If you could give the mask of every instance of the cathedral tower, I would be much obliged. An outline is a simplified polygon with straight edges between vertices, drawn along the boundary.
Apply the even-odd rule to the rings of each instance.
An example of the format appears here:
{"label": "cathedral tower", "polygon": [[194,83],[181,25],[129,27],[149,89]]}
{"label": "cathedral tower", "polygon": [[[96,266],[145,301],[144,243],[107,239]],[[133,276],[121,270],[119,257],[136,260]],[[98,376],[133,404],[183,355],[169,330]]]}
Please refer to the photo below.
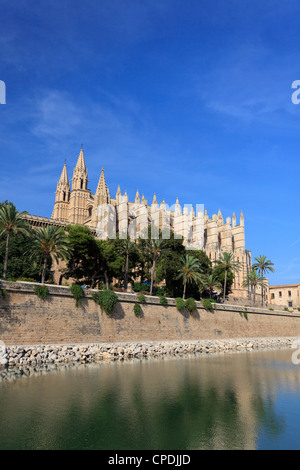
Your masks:
{"label": "cathedral tower", "polygon": [[66,163],[65,163],[59,180],[57,184],[57,187],[54,207],[52,215],[52,219],[63,221],[68,220],[69,216],[69,211],[70,189],[70,185],[68,177]]}
{"label": "cathedral tower", "polygon": [[69,223],[78,224],[84,224],[91,214],[87,202],[91,195],[91,191],[87,189],[88,179],[88,175],[85,163],[84,156],[82,148],[81,149],[76,166],[73,172],[72,184],[72,188],[70,196]]}

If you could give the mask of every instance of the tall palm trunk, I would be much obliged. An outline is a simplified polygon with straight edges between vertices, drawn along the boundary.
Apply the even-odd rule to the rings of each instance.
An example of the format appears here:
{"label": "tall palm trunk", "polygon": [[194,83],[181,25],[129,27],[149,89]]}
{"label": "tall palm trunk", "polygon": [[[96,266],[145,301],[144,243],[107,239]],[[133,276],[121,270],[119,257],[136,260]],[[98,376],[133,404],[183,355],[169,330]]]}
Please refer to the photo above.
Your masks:
{"label": "tall palm trunk", "polygon": [[186,293],[186,289],[187,279],[185,279],[184,284],[183,296],[183,300],[185,300]]}
{"label": "tall palm trunk", "polygon": [[104,272],[104,275],[106,287],[107,291],[109,288],[109,281],[106,269]]}
{"label": "tall palm trunk", "polygon": [[155,269],[156,263],[156,257],[154,257],[153,262],[153,264],[151,274],[151,282],[150,291],[150,295],[152,295],[153,288],[154,278]]}
{"label": "tall palm trunk", "polygon": [[224,285],[223,294],[223,303],[225,303],[226,293],[227,276],[227,268],[225,271]]}
{"label": "tall palm trunk", "polygon": [[5,259],[4,261],[3,278],[3,280],[6,280],[7,270],[8,259],[9,249],[9,245],[10,233],[9,231],[7,232],[6,243]]}
{"label": "tall palm trunk", "polygon": [[127,290],[128,282],[128,278],[129,262],[129,255],[127,252],[126,257],[125,272],[124,289]]}
{"label": "tall palm trunk", "polygon": [[46,272],[47,264],[47,259],[48,259],[46,255],[44,258],[44,260],[42,273],[42,277],[41,282],[43,285],[45,281]]}
{"label": "tall palm trunk", "polygon": [[[262,301],[262,307],[264,303],[264,288],[265,287],[261,286],[261,289],[262,293],[261,291]],[[260,274],[262,278],[263,276],[263,270],[261,268]]]}

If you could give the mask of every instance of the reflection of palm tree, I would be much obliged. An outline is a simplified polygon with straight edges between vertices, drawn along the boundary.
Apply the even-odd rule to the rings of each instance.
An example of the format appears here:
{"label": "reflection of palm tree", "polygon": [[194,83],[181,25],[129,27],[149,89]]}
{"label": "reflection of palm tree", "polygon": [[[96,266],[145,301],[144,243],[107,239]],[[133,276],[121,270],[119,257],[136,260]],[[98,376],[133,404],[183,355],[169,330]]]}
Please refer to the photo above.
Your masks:
{"label": "reflection of palm tree", "polygon": [[6,236],[6,245],[4,262],[3,273],[3,280],[6,280],[8,260],[10,235],[21,235],[29,236],[31,230],[29,225],[24,221],[23,216],[28,213],[24,211],[19,213],[16,208],[12,203],[8,204],[3,204],[0,208],[0,237],[5,234]]}
{"label": "reflection of palm tree", "polygon": [[240,263],[234,260],[234,256],[232,252],[225,252],[220,254],[219,258],[216,262],[217,266],[222,270],[220,271],[224,272],[224,277],[223,298],[223,302],[225,302],[226,294],[226,288],[227,278],[228,272],[238,272],[240,269]]}
{"label": "reflection of palm tree", "polygon": [[187,283],[194,282],[201,282],[201,273],[200,275],[201,268],[198,259],[190,255],[187,255],[180,258],[181,267],[179,269],[178,279],[182,277],[184,287],[183,290],[183,299],[185,299]]}
{"label": "reflection of palm tree", "polygon": [[252,269],[247,275],[242,284],[243,287],[250,287],[251,291],[253,294],[253,305],[255,305],[256,295],[256,291],[257,287],[261,287],[262,291],[267,285],[266,278],[265,278],[258,273],[253,267]]}
{"label": "reflection of palm tree", "polygon": [[[274,272],[275,271],[273,267],[271,267],[275,264],[273,263],[269,260],[268,261],[266,255],[261,255],[255,258],[256,262],[253,264],[253,268],[259,271],[261,278],[262,276],[263,278],[266,273]],[[262,287],[262,304],[263,306],[264,291]]]}

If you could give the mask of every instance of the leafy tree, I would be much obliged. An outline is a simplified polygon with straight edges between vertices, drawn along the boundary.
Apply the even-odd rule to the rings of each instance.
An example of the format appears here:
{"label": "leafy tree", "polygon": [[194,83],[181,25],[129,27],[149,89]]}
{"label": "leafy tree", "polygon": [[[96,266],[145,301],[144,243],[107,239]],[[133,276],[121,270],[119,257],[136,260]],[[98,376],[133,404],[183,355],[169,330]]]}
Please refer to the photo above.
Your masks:
{"label": "leafy tree", "polygon": [[239,271],[240,269],[240,263],[234,260],[234,256],[232,252],[225,252],[221,253],[218,260],[216,260],[216,267],[215,272],[217,275],[220,274],[224,274],[223,291],[223,302],[225,302],[226,295],[227,291],[227,278],[231,272],[234,277],[234,273]]}
{"label": "leafy tree", "polygon": [[114,278],[120,280],[124,275],[124,257],[119,254],[116,248],[115,240],[96,240],[99,248],[99,255],[97,265],[98,269],[97,274],[97,279],[104,279],[105,284],[107,290]]}
{"label": "leafy tree", "polygon": [[196,258],[188,254],[180,258],[181,265],[178,271],[178,278],[181,278],[183,282],[183,299],[185,299],[187,283],[199,283],[201,279],[201,272],[200,274],[201,268],[199,262]]}
{"label": "leafy tree", "polygon": [[[259,272],[259,273],[262,278],[265,274],[276,271],[273,269],[274,263],[269,260],[268,261],[266,255],[261,255],[255,258],[255,262],[252,267]],[[264,292],[264,287],[262,287],[262,304],[263,306]]]}
{"label": "leafy tree", "polygon": [[101,283],[105,283],[107,290],[114,277],[119,280],[123,276],[124,262],[124,257],[119,254],[117,248],[116,240],[100,240],[95,238],[89,228],[85,226],[75,225],[67,226],[67,236],[72,252],[71,256],[68,261],[67,266],[60,278],[60,284],[63,277],[76,279],[77,282],[87,284],[93,288]]}
{"label": "leafy tree", "polygon": [[81,280],[92,276],[94,268],[92,260],[95,256],[97,249],[96,241],[88,227],[77,225],[71,225],[66,227],[67,233],[68,243],[71,249],[71,255],[68,260],[67,267],[60,277],[59,284],[61,284],[63,277],[69,278],[71,277],[77,280]]}
{"label": "leafy tree", "polygon": [[71,250],[68,240],[62,228],[54,226],[46,226],[48,227],[37,228],[33,229],[31,247],[30,254],[32,257],[37,256],[43,256],[43,267],[42,271],[41,282],[44,283],[46,274],[47,262],[50,260],[55,259],[58,263],[58,258],[61,258],[65,260],[70,256]]}
{"label": "leafy tree", "polygon": [[[11,235],[9,243],[9,254],[6,280],[15,279],[31,279],[36,281],[40,280],[40,277],[43,261],[41,257],[30,258],[30,237],[21,234],[15,235]],[[5,253],[5,238],[3,237],[0,241],[0,272],[3,272]],[[46,275],[48,276],[52,264],[48,262]]]}
{"label": "leafy tree", "polygon": [[175,237],[172,231],[169,239],[162,239],[161,245],[162,249],[162,256],[159,257],[157,261],[156,278],[158,282],[165,281],[165,288],[169,295],[173,297],[181,295],[182,291],[182,284],[180,280],[181,279],[177,279],[178,275],[178,271],[181,265],[180,260],[181,258],[186,252],[184,245],[182,240],[173,238]]}
{"label": "leafy tree", "polygon": [[4,236],[6,237],[5,248],[5,252],[3,270],[3,280],[5,280],[7,275],[7,271],[9,252],[9,247],[10,239],[12,235],[17,236],[21,235],[28,236],[30,235],[30,228],[29,224],[24,221],[23,216],[27,213],[24,211],[20,213],[12,203],[6,201],[5,203],[1,204],[0,209],[0,237]]}

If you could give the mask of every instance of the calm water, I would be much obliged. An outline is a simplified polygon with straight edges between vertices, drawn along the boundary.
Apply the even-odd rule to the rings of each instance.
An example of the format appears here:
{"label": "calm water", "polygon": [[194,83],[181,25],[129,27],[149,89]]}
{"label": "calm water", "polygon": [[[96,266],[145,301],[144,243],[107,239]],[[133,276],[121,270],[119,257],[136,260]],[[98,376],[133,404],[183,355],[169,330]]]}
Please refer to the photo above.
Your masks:
{"label": "calm water", "polygon": [[70,449],[147,450],[238,449],[300,449],[300,365],[294,365],[291,360],[292,350],[283,350],[198,357],[160,359],[83,365],[45,372],[29,377],[25,376],[0,380],[0,449]]}

